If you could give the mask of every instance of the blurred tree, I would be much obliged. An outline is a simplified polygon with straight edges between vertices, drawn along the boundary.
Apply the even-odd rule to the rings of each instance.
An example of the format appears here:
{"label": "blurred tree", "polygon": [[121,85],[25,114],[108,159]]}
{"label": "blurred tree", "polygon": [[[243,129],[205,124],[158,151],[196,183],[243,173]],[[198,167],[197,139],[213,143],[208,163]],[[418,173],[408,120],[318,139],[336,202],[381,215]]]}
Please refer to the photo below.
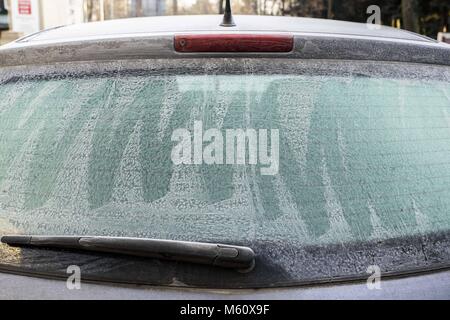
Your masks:
{"label": "blurred tree", "polygon": [[85,19],[87,22],[100,20],[99,19],[99,5],[98,1],[94,0],[85,0],[84,4],[85,10]]}
{"label": "blurred tree", "polygon": [[401,3],[401,7],[403,23],[403,28],[407,30],[419,33],[420,31],[419,18],[420,14],[419,9],[419,5],[418,0],[402,0]]}
{"label": "blurred tree", "polygon": [[196,0],[196,2],[188,9],[188,13],[193,14],[204,14],[217,13],[217,9],[216,11],[217,6],[209,1],[210,0]]}
{"label": "blurred tree", "polygon": [[143,9],[142,0],[135,0],[135,4],[136,8],[135,7],[136,16],[139,17],[143,15]]}
{"label": "blurred tree", "polygon": [[3,14],[7,13],[4,2],[4,0],[0,0],[0,13]]}
{"label": "blurred tree", "polygon": [[[384,25],[400,27],[427,35],[435,38],[439,31],[449,30],[450,0],[232,0],[232,10],[236,14],[284,15],[334,19],[358,22],[366,22],[368,17],[367,8],[371,5],[378,5],[381,10],[381,20]],[[168,6],[167,14],[212,14],[223,13],[224,7],[224,0],[196,0],[195,2],[172,0],[165,0]],[[114,17],[126,16],[133,12],[139,12],[139,7],[143,0],[103,0],[107,9],[114,11]],[[85,0],[85,8],[87,21],[99,20],[99,0]],[[135,8],[133,9],[122,7],[127,3]],[[114,8],[109,7],[110,1],[115,1]],[[122,16],[119,11],[126,12]]]}
{"label": "blurred tree", "polygon": [[[295,0],[290,3],[289,8],[284,9],[285,14],[296,16],[311,17],[322,18],[326,18],[329,13],[329,8],[333,9],[338,2],[327,0],[316,0],[312,1],[308,0]],[[331,7],[328,5],[331,4]]]}
{"label": "blurred tree", "polygon": [[328,0],[327,7],[327,18],[329,19],[333,19],[334,17],[333,4],[334,4],[333,2],[335,1],[331,0]]}
{"label": "blurred tree", "polygon": [[178,14],[178,0],[172,0],[172,6],[173,14],[176,15]]}
{"label": "blurred tree", "polygon": [[252,0],[232,0],[232,8],[234,13],[237,14],[258,14],[257,9],[258,5],[258,1]]}
{"label": "blurred tree", "polygon": [[428,35],[435,35],[439,32],[450,32],[450,1],[434,0],[427,1],[421,1],[421,8],[422,16],[420,20],[421,29],[421,33]]}
{"label": "blurred tree", "polygon": [[381,20],[384,25],[399,27],[435,38],[439,31],[449,30],[450,8],[450,0],[287,0],[283,12],[287,15],[323,18],[359,22],[366,22],[368,17],[366,13],[367,8],[371,5],[378,5],[381,10]]}

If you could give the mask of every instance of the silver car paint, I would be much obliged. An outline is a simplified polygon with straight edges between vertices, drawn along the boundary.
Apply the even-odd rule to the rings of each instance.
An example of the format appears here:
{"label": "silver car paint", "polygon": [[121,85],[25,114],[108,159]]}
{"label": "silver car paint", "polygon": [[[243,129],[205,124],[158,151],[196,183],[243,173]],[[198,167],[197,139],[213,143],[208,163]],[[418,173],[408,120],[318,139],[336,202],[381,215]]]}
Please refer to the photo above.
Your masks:
{"label": "silver car paint", "polygon": [[281,289],[247,290],[235,290],[229,291],[209,290],[177,289],[137,286],[106,285],[82,283],[80,290],[68,290],[65,281],[34,278],[16,275],[0,274],[0,299],[11,300],[15,299],[70,300],[93,300],[97,299],[106,300],[116,300],[120,299],[129,300],[206,300],[210,299],[227,300],[262,300],[266,299],[275,300],[315,300],[328,299],[335,300],[340,299],[351,300],[362,299],[366,300],[383,299],[440,299],[445,300],[450,299],[450,271],[399,279],[381,280],[381,289],[369,290],[366,283],[344,284],[339,285]]}

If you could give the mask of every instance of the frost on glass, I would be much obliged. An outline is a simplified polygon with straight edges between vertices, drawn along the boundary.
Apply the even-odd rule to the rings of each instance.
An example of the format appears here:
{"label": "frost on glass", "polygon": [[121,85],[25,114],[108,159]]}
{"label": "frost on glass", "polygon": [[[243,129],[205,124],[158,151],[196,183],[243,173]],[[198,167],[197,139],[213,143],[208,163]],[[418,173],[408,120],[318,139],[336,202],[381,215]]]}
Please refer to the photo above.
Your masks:
{"label": "frost on glass", "polygon": [[[305,244],[344,243],[427,233],[450,229],[449,205],[450,193],[450,87],[449,82],[414,79],[410,80],[378,77],[310,75],[128,75],[124,72],[115,75],[54,78],[28,80],[20,78],[0,85],[0,233],[129,236],[186,240],[246,242],[270,240],[299,242]],[[204,127],[223,130],[233,128],[278,129],[280,133],[280,166],[278,176],[261,176],[258,166],[217,165],[173,166],[171,158],[173,130],[180,128],[193,129],[194,121],[203,121]]]}

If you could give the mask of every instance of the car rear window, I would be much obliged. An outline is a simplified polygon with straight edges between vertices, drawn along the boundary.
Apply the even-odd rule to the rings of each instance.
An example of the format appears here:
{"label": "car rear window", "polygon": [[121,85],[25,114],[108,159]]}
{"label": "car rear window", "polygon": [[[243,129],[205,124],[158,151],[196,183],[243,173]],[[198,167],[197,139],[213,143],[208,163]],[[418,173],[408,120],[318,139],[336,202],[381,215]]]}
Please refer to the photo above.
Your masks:
{"label": "car rear window", "polygon": [[[34,75],[11,70],[4,74],[0,90],[0,234],[75,235],[119,236],[246,244],[256,248],[257,254],[281,268],[290,281],[339,277],[365,273],[364,265],[350,256],[347,268],[299,271],[296,261],[301,259],[303,269],[309,256],[301,248],[334,248],[333,255],[348,244],[365,251],[364,244],[447,233],[450,228],[450,68],[361,62],[283,62],[284,68],[266,67],[264,63],[248,60],[226,61],[236,67],[230,74],[222,69],[220,59],[196,63],[188,70],[173,67],[174,62],[164,61],[141,68],[110,64],[100,72],[98,66],[91,72],[79,67],[64,73],[44,72]],[[416,257],[416,263],[396,266],[391,260],[390,269],[399,271],[433,265]],[[443,252],[437,263],[448,263],[448,253]],[[239,143],[238,135],[243,133],[246,143]]]}

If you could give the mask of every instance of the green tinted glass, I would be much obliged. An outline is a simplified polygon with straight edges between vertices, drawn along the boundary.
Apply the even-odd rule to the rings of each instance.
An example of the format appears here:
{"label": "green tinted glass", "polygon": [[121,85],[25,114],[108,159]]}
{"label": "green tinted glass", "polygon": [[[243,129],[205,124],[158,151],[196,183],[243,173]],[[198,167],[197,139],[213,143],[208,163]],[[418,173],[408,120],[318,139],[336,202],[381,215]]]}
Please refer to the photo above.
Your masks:
{"label": "green tinted glass", "polygon": [[[136,74],[123,72],[119,75],[29,79],[18,79],[0,85],[0,233],[129,236],[204,241],[250,242],[257,240],[278,240],[317,244],[375,240],[450,230],[450,162],[450,84],[445,81],[378,76],[368,77],[350,73],[323,75],[307,74],[177,75]],[[245,164],[227,164],[227,129],[256,133],[257,160],[252,164],[250,141],[245,147]],[[211,128],[222,135],[222,148],[215,148],[223,157],[223,163],[195,163],[195,124],[202,123],[201,146],[203,153],[211,143],[204,135]],[[173,153],[178,143],[172,138],[179,128],[189,133],[192,147],[189,152],[190,163],[174,164]],[[275,170],[269,175],[262,174],[261,150],[266,148],[268,157],[277,141],[280,155],[273,161]],[[259,134],[267,132],[267,142]],[[279,134],[278,141],[273,140],[276,130]]]}

